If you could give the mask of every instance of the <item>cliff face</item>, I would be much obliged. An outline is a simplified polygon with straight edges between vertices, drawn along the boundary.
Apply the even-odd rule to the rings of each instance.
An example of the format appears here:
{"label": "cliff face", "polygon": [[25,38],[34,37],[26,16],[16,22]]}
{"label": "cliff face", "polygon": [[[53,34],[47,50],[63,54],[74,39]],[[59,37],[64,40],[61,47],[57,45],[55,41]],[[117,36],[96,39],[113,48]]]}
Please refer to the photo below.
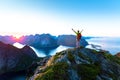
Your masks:
{"label": "cliff face", "polygon": [[22,70],[27,69],[28,66],[32,64],[32,62],[38,58],[34,51],[29,47],[27,45],[27,49],[26,46],[24,48],[20,49],[17,48],[9,44],[5,44],[1,42],[0,43],[0,74],[12,71],[16,71],[14,72]]}
{"label": "cliff face", "polygon": [[57,55],[52,56],[44,66],[38,66],[38,67],[35,72],[34,75],[29,78],[29,80],[33,79],[36,80],[120,80],[120,58],[116,56],[114,56],[108,53],[102,51],[96,51],[91,49],[83,48],[75,48],[73,49],[68,49],[64,51],[57,53],[55,54]]}

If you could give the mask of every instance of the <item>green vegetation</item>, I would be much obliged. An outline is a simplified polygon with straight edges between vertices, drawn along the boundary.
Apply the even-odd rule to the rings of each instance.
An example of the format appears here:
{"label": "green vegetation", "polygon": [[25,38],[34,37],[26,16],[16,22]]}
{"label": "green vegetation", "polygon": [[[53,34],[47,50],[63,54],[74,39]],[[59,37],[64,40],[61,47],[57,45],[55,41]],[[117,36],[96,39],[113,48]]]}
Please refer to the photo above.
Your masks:
{"label": "green vegetation", "polygon": [[79,48],[80,49],[85,48],[85,47],[81,45]]}
{"label": "green vegetation", "polygon": [[65,54],[63,50],[62,52],[56,53],[56,55],[54,57],[54,61],[55,61],[63,55]]}
{"label": "green vegetation", "polygon": [[[70,76],[70,73],[68,73],[68,70],[72,70],[76,72],[75,73],[77,72],[77,74],[81,79],[82,80],[96,80],[97,76],[102,75],[100,74],[104,75],[104,73],[108,75],[107,76],[115,80],[116,80],[119,75],[116,75],[116,73],[114,70],[111,74],[111,72],[107,73],[107,70],[106,73],[101,65],[102,64],[100,60],[99,59],[97,60],[92,59],[91,56],[93,55],[94,57],[94,54],[98,58],[100,54],[100,57],[105,58],[108,62],[111,61],[109,62],[114,62],[120,64],[120,58],[107,53],[108,52],[102,52],[90,49],[85,49],[87,50],[83,52],[84,51],[79,52],[81,51],[74,51],[70,50],[64,51],[61,52],[56,54],[53,58],[52,64],[53,62],[53,64],[48,67],[44,70],[38,75],[37,76],[35,79],[36,80],[69,80]],[[57,59],[63,57],[61,56],[66,56],[62,58],[66,58],[65,59],[67,58],[71,63],[72,64],[67,64],[67,61],[65,62],[56,61]],[[74,62],[80,59],[78,58],[80,58],[86,61],[91,62],[87,64],[81,61],[81,63],[76,63]],[[86,52],[92,54],[92,55],[88,55],[86,54],[87,55],[83,54]],[[112,70],[115,68],[113,67],[111,70]],[[113,66],[111,65],[110,65],[111,67]],[[86,51],[88,50],[88,52]],[[105,68],[106,70],[106,67]]]}
{"label": "green vegetation", "polygon": [[79,52],[78,55],[79,57],[90,62],[92,62],[91,58],[90,58],[82,53]]}
{"label": "green vegetation", "polygon": [[73,54],[69,52],[68,52],[67,56],[69,61],[72,63],[75,63],[75,59]]}
{"label": "green vegetation", "polygon": [[100,67],[98,65],[92,64],[78,64],[77,66],[77,70],[80,77],[81,75],[81,80],[95,80],[97,75],[100,73]]}
{"label": "green vegetation", "polygon": [[38,76],[35,80],[54,80],[54,73],[52,69],[51,68],[45,72],[42,76]]}
{"label": "green vegetation", "polygon": [[110,54],[104,53],[103,55],[109,60],[114,62],[118,64],[120,64],[120,58],[116,56],[114,56]]}
{"label": "green vegetation", "polygon": [[48,68],[47,67],[47,71],[46,69],[44,73],[40,73],[44,75],[41,76],[36,76],[38,77],[34,80],[69,80],[67,76],[68,76],[68,75],[67,71],[69,66],[68,65],[67,63],[63,62],[59,62],[55,64]]}
{"label": "green vegetation", "polygon": [[60,53],[57,53],[54,57],[54,61],[55,61],[60,57]]}
{"label": "green vegetation", "polygon": [[96,54],[100,53],[99,52],[93,49],[91,49],[92,53]]}

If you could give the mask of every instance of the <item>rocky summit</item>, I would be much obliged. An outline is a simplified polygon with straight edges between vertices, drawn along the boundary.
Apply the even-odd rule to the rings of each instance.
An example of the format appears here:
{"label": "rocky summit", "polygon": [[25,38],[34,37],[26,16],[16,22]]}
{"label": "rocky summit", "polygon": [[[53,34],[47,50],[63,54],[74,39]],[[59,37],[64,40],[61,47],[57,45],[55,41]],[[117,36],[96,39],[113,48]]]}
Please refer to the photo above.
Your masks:
{"label": "rocky summit", "polygon": [[38,58],[35,52],[28,46],[26,46],[21,49],[19,49],[9,44],[5,44],[1,42],[0,43],[0,74],[6,73],[9,72],[15,72],[27,69],[34,61],[35,60]]}
{"label": "rocky summit", "polygon": [[68,49],[61,52],[55,53],[57,54],[53,56],[44,64],[46,65],[39,65],[32,76],[29,77],[28,80],[120,80],[120,58],[115,55],[111,55],[111,54],[107,52],[102,50],[103,51],[98,51],[91,49],[80,47],[82,48],[78,48]]}

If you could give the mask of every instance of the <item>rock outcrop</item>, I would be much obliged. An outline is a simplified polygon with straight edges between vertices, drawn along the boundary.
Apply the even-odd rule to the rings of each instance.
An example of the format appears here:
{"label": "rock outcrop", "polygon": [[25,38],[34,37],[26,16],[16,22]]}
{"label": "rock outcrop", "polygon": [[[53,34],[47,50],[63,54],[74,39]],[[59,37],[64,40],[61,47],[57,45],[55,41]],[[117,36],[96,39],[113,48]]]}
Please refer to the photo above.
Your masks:
{"label": "rock outcrop", "polygon": [[38,59],[38,58],[35,52],[28,46],[26,46],[21,49],[19,49],[9,44],[5,44],[1,42],[0,43],[0,74],[3,74],[4,73],[13,71],[14,72],[27,69],[34,61],[34,60]]}
{"label": "rock outcrop", "polygon": [[83,47],[81,48],[68,49],[58,53],[55,54],[57,55],[52,56],[44,66],[38,66],[38,68],[36,70],[34,75],[29,78],[29,80],[120,80],[120,58],[116,56],[114,56],[109,53],[98,51],[92,49],[84,48]]}
{"label": "rock outcrop", "polygon": [[119,52],[114,56],[120,57],[120,52]]}

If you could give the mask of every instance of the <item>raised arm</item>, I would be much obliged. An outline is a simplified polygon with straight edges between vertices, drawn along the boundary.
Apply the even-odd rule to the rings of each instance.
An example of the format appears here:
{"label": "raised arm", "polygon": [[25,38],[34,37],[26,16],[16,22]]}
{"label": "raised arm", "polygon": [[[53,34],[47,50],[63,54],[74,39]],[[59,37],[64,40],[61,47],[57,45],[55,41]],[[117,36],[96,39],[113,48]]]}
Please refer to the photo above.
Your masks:
{"label": "raised arm", "polygon": [[80,33],[82,33],[83,29],[82,29]]}
{"label": "raised arm", "polygon": [[74,31],[77,35],[77,33],[72,27],[73,33]]}

